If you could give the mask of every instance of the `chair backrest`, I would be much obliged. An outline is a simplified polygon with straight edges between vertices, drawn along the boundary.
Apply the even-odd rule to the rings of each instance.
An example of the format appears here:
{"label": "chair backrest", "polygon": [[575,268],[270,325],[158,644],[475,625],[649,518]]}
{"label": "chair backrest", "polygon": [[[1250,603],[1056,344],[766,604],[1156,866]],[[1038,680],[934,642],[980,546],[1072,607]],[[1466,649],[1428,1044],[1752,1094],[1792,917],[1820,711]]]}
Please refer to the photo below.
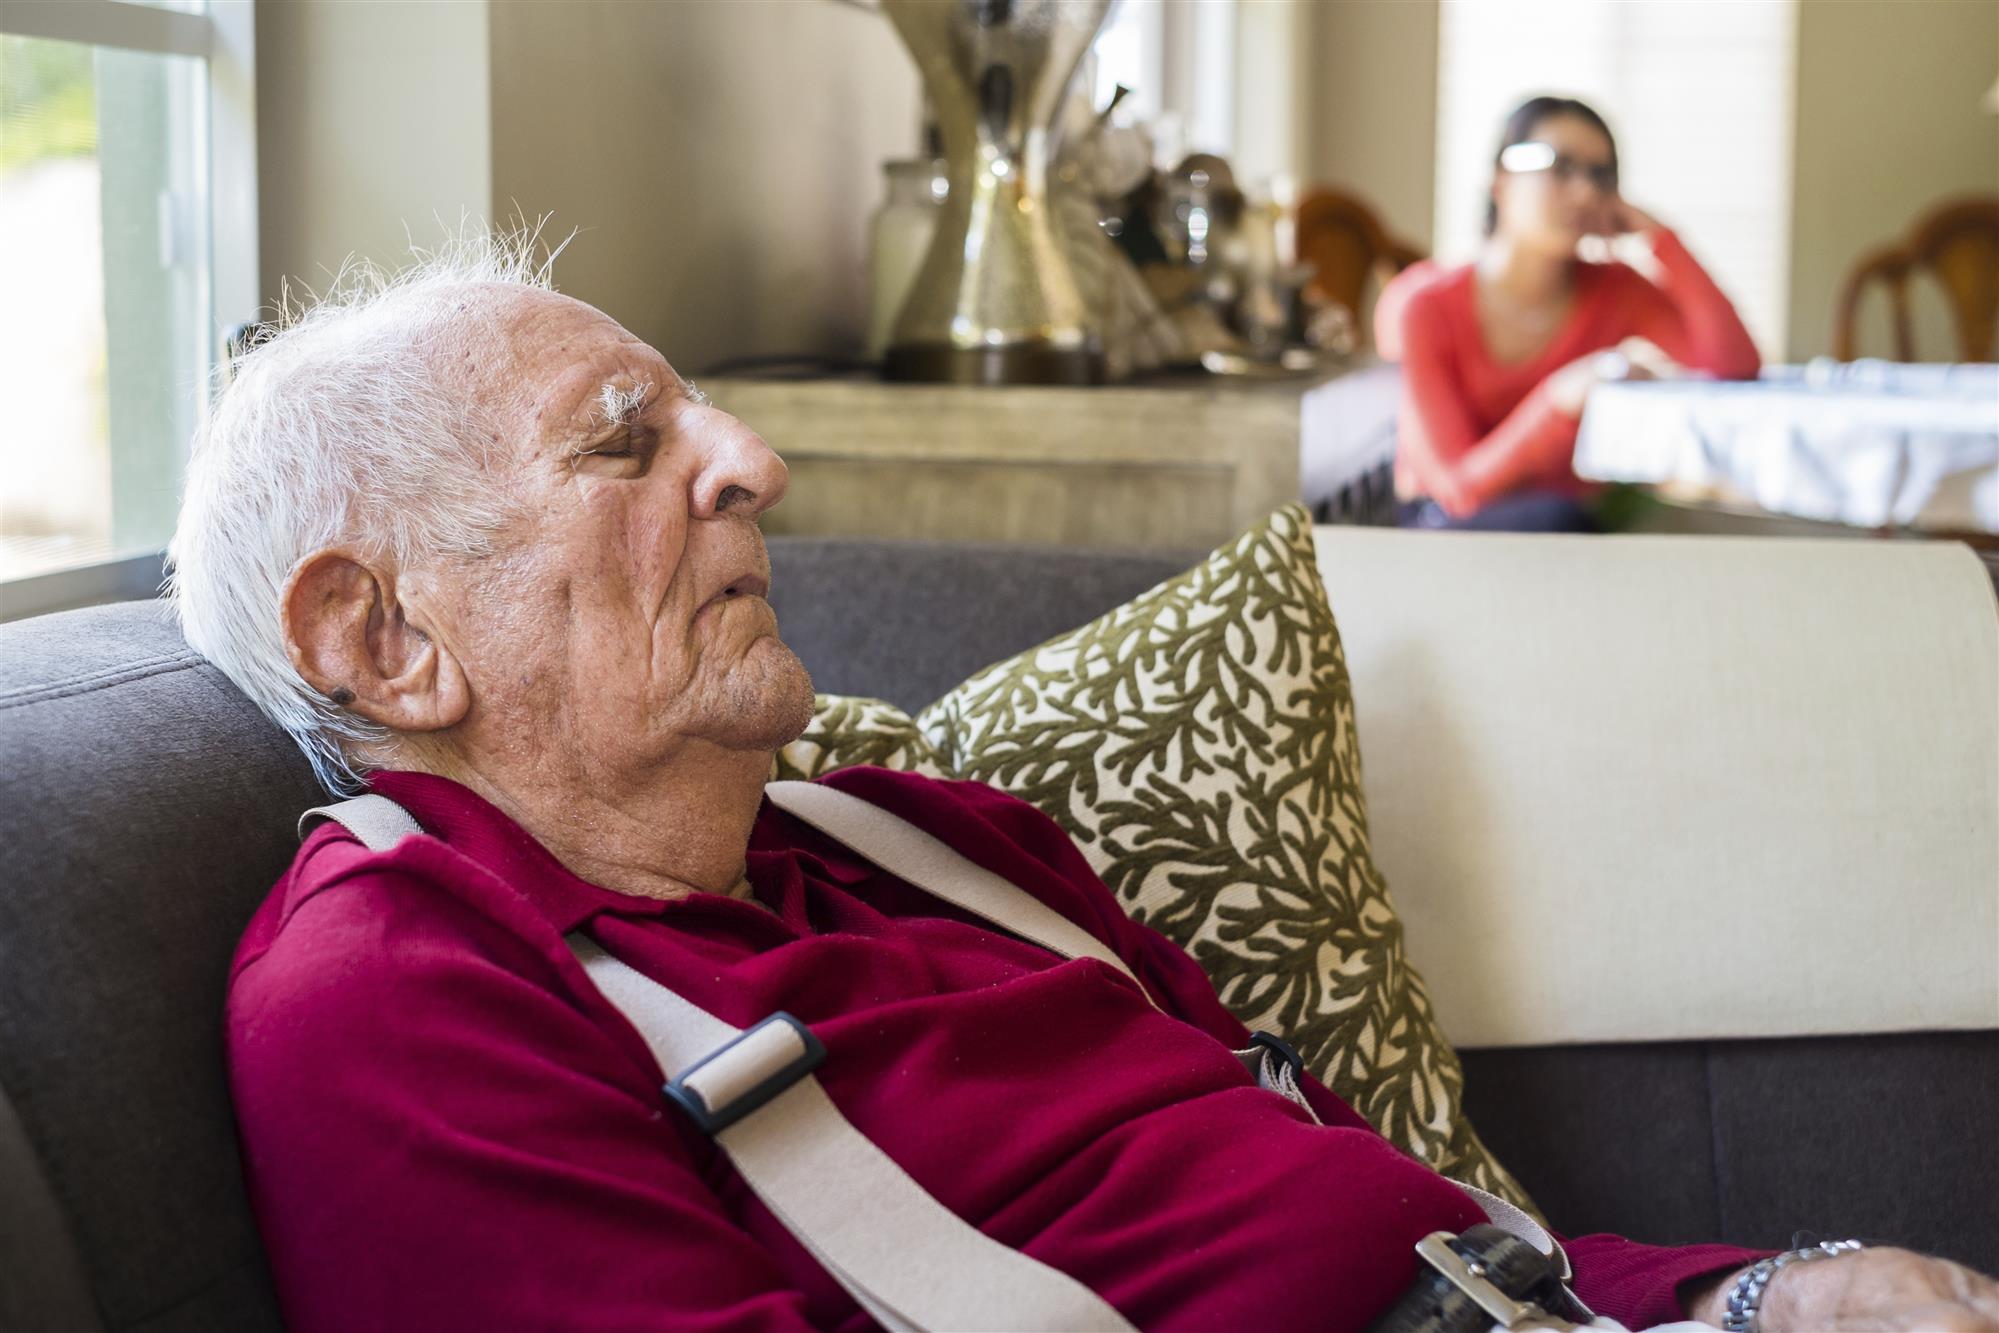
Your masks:
{"label": "chair backrest", "polygon": [[1919,219],[1905,240],[1871,251],[1857,262],[1842,285],[1835,316],[1834,352],[1842,361],[1856,357],[1858,305],[1867,288],[1878,282],[1887,288],[1891,305],[1894,358],[1902,362],[1916,359],[1909,293],[1909,280],[1925,269],[1948,299],[1957,338],[1954,360],[1991,361],[1999,351],[1994,339],[1999,333],[1999,196],[1958,199],[1941,204]]}
{"label": "chair backrest", "polygon": [[1315,270],[1308,290],[1321,300],[1347,309],[1358,335],[1364,342],[1368,325],[1362,308],[1371,283],[1378,283],[1425,257],[1420,249],[1390,237],[1375,211],[1358,197],[1332,189],[1317,188],[1307,193],[1296,209],[1296,248],[1299,262]]}

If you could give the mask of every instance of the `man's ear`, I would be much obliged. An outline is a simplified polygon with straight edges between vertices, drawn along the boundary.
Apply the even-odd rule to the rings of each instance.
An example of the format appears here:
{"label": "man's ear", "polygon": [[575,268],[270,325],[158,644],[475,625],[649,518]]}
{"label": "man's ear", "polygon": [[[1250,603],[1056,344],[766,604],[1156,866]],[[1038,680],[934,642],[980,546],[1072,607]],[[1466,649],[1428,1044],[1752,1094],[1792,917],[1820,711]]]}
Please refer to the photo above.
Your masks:
{"label": "man's ear", "polygon": [[296,669],[311,687],[356,714],[396,732],[424,732],[452,727],[466,716],[471,700],[469,684],[455,656],[440,641],[409,620],[396,592],[393,574],[351,552],[334,549],[315,553],[296,566],[283,592],[282,609],[287,650]]}

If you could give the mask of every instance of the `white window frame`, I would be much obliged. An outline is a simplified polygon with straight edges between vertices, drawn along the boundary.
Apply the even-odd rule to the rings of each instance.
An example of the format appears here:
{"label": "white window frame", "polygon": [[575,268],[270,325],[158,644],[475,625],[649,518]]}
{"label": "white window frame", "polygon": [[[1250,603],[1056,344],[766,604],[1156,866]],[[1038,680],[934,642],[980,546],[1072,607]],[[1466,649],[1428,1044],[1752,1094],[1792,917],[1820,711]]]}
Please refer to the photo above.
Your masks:
{"label": "white window frame", "polygon": [[[210,366],[222,357],[221,339],[227,328],[257,319],[260,305],[254,0],[208,0],[206,12],[192,13],[116,0],[8,0],[0,9],[0,33],[202,59],[206,64],[208,150],[201,187],[209,207],[209,288],[200,322]],[[156,592],[163,572],[164,551],[156,551],[0,582],[0,620],[12,620],[60,609]],[[197,420],[206,416],[206,395],[196,406]],[[184,466],[188,441],[178,441]]]}
{"label": "white window frame", "polygon": [[[1131,82],[1132,96],[1127,105],[1135,119],[1148,123],[1155,140],[1156,165],[1169,170],[1191,151],[1233,155],[1239,136],[1237,96],[1238,0],[1119,0],[1104,28],[1124,26],[1136,37],[1139,68],[1116,71]],[[1104,105],[1110,93],[1109,76],[1101,69],[1091,90],[1096,105]]]}

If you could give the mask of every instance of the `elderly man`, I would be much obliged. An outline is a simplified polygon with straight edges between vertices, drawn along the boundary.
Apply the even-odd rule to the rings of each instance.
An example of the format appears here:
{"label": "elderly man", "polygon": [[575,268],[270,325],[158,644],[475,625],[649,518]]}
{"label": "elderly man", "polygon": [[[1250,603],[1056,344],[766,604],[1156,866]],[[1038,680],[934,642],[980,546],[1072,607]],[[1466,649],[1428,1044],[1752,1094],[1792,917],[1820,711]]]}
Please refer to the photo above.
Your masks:
{"label": "elderly man", "polygon": [[[1019,1317],[1015,1291],[1053,1289],[1062,1325],[1365,1328],[1419,1279],[1418,1240],[1486,1221],[1472,1197],[1392,1148],[1318,1083],[1267,1090],[1231,1052],[1247,1040],[1188,956],[1125,917],[1074,847],[1036,811],[984,787],[857,769],[825,783],[941,846],[942,875],[997,881],[1082,943],[1061,953],[991,924],[765,798],[772,754],[808,722],[811,682],[776,632],[758,517],[784,496],[786,468],[749,427],[713,407],[651,348],[506,255],[487,248],[312,311],[243,360],[196,449],[176,550],[175,594],[188,638],[298,740],[331,789],[385,796],[415,819],[421,836],[380,837],[346,814],[316,824],[243,939],[228,992],[227,1044],[248,1179],[286,1317],[296,1329],[843,1327],[924,1322],[868,1285],[881,1263],[943,1299],[991,1290],[990,1325]],[[1716,1245],[1662,1250],[1599,1235],[1565,1243],[1576,1295],[1633,1327],[1696,1316],[1718,1324],[1729,1294],[1761,1329],[1999,1327],[1999,1289],[1966,1269],[1879,1248],[1749,1270],[1763,1255]],[[668,1098],[642,992],[656,983],[733,1032],[785,1010],[824,1045],[812,1125],[758,1135],[819,1134],[834,1120],[879,1150],[866,1180],[775,1181],[751,1139],[706,1117],[709,1099],[755,1101],[689,1074]],[[905,1228],[854,1265],[841,1257],[894,1212]]]}

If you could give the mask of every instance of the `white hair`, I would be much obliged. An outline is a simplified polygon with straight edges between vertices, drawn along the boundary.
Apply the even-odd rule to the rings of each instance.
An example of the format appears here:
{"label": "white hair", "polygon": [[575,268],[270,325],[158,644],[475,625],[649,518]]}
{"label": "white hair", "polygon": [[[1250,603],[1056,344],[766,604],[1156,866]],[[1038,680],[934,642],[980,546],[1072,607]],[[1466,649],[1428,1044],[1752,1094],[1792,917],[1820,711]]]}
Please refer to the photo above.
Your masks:
{"label": "white hair", "polygon": [[455,304],[438,299],[471,284],[551,290],[552,253],[543,251],[537,227],[498,234],[465,234],[434,250],[413,250],[416,263],[396,273],[349,263],[324,293],[296,303],[287,292],[276,332],[233,359],[226,382],[195,438],[177,530],[171,544],[168,593],[189,644],[214,664],[302,748],[320,782],[335,794],[358,791],[368,767],[357,751],[379,751],[391,734],[307,684],[291,661],[282,624],[282,591],[299,562],[317,550],[344,543],[402,569],[426,556],[481,557],[508,514],[506,494],[479,463],[494,449],[468,388],[451,384],[437,342],[449,334]]}

